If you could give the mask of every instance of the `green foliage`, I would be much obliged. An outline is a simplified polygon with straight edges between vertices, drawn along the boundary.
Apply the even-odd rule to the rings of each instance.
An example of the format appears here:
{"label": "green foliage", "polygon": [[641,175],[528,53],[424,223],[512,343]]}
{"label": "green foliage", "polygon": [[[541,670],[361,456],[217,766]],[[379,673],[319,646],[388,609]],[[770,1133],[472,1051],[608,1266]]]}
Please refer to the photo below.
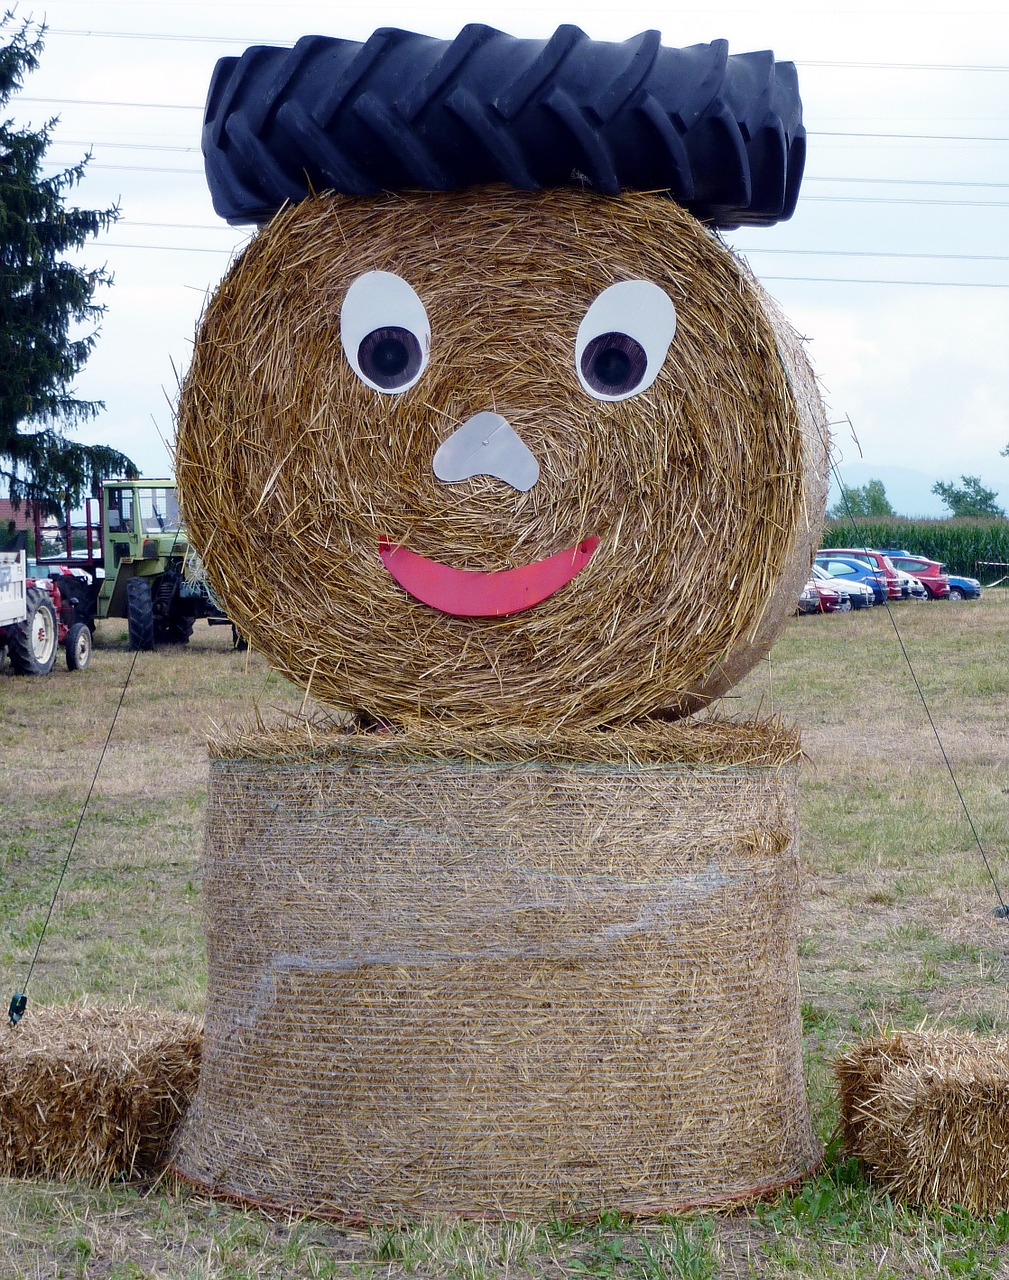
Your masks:
{"label": "green foliage", "polygon": [[996,504],[997,492],[983,486],[979,477],[961,475],[962,486],[957,486],[950,482],[937,482],[932,487],[932,492],[941,498],[954,517],[981,518],[988,517],[1005,518],[1006,512]]}
{"label": "green foliage", "polygon": [[944,563],[951,572],[980,577],[983,582],[1003,576],[1005,570],[977,568],[984,563],[1009,563],[1009,519],[909,519],[897,518],[884,520],[859,519],[828,521],[823,534],[823,547],[863,545],[874,548],[895,547]]}
{"label": "green foliage", "polygon": [[[126,456],[106,446],[85,446],[65,439],[64,431],[94,417],[103,405],[76,397],[72,383],[89,356],[97,337],[94,326],[105,308],[92,301],[96,288],[112,281],[105,269],[89,270],[69,264],[63,256],[109,226],[118,216],[118,209],[91,211],[65,205],[66,194],[81,180],[88,158],[48,179],[40,171],[56,120],[37,130],[17,128],[10,119],[0,121],[0,472],[15,502],[27,497],[58,511],[68,499],[74,505],[105,475],[137,472]],[[11,11],[0,17],[0,108],[20,90],[25,76],[38,67],[45,29],[26,22],[16,25]]]}
{"label": "green foliage", "polygon": [[841,499],[828,510],[828,518],[843,519],[850,517],[862,517],[879,518],[894,517],[896,514],[886,494],[883,482],[877,479],[872,479],[864,487],[843,485]]}

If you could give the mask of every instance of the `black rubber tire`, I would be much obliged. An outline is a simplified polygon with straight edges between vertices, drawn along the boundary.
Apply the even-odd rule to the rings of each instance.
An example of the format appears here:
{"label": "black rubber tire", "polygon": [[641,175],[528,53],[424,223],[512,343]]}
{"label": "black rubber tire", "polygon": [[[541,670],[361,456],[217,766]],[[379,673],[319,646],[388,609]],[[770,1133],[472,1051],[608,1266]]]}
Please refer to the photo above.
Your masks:
{"label": "black rubber tire", "polygon": [[12,671],[19,675],[39,676],[48,674],[53,668],[58,647],[58,620],[51,597],[42,588],[30,587],[26,590],[26,616],[24,621],[8,628],[7,645]]}
{"label": "black rubber tire", "polygon": [[232,646],[235,651],[244,652],[248,650],[248,642],[233,624],[231,628],[232,634]]}
{"label": "black rubber tire", "polygon": [[69,628],[64,646],[65,650],[66,664],[69,671],[78,671],[86,669],[90,662],[92,650],[92,639],[91,630],[85,622],[76,622]]}
{"label": "black rubber tire", "polygon": [[152,592],[150,580],[146,578],[130,578],[127,583],[127,608],[128,642],[130,650],[141,651],[152,650],[154,646],[154,622]]}
{"label": "black rubber tire", "polygon": [[189,643],[194,627],[194,618],[173,610],[164,620],[157,621],[155,625],[155,638],[157,643],[184,645]]}
{"label": "black rubber tire", "polygon": [[957,587],[951,587],[947,598],[951,601],[962,601],[964,598],[963,592]]}
{"label": "black rubber tire", "polygon": [[517,39],[484,25],[469,24],[450,42],[392,28],[379,29],[365,43],[306,35],[292,49],[257,46],[218,62],[210,86],[203,133],[205,165],[215,210],[232,224],[265,223],[284,202],[329,189],[353,196],[400,189],[446,190],[499,182],[527,190],[582,183],[608,195],[627,189],[663,190],[704,221],[723,227],[773,224],[794,212],[805,158],[805,138],[795,68],[767,51],[730,55],[725,40],[679,49],[662,47],[659,32],[647,31],[622,43],[591,41],[577,26],[560,26],[548,40]]}

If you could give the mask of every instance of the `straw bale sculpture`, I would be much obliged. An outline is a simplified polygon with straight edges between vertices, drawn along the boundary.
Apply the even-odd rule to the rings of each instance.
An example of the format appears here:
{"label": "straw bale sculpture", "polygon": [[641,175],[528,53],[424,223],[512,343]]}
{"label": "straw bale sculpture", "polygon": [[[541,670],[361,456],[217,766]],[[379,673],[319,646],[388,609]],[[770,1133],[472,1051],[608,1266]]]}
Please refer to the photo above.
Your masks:
{"label": "straw bale sculpture", "polygon": [[739,1196],[801,1176],[815,1156],[802,1080],[795,984],[795,736],[772,726],[687,722],[763,656],[791,612],[817,540],[826,491],[823,408],[798,338],[713,228],[789,217],[797,196],[805,143],[793,69],[766,53],[729,57],[724,43],[668,50],[654,33],[606,46],[567,26],[545,41],[519,40],[473,25],[452,42],[381,30],[364,44],[308,36],[292,50],[257,48],[218,64],[208,101],[203,147],[216,210],[232,221],[265,223],[208,302],[179,402],[177,472],[188,530],[235,624],[278,670],[357,722],[346,734],[259,730],[213,743],[205,878],[209,979],[205,1067],[175,1166],[200,1184],[286,1206],[376,1219],[440,1210],[467,1213],[646,1211]]}

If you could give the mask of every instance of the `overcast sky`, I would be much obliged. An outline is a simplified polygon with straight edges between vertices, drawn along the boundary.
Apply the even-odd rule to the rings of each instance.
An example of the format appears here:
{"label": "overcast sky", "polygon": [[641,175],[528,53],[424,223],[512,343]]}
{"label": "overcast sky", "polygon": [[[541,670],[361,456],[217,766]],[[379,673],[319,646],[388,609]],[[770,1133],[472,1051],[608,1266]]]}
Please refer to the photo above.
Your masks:
{"label": "overcast sky", "polygon": [[881,475],[897,508],[909,514],[944,512],[929,490],[932,480],[979,474],[1009,508],[1009,460],[998,455],[1009,439],[1009,21],[1005,0],[940,5],[912,0],[881,4],[757,3],[731,8],[595,3],[343,4],[205,0],[106,2],[102,0],[47,0],[46,5],[17,4],[17,16],[45,19],[49,28],[42,63],[6,113],[25,125],[59,115],[47,173],[93,154],[73,202],[92,209],[118,203],[122,221],[81,256],[90,267],[106,263],[115,276],[98,345],[77,385],[82,396],[104,400],[107,410],[77,437],[123,449],[148,476],[169,474],[176,374],[185,370],[201,305],[248,234],[216,219],[206,190],[199,147],[203,103],[214,63],[255,43],[289,45],[307,33],[364,39],[378,26],[397,26],[451,38],[466,22],[484,22],[518,36],[545,37],[561,22],[576,23],[593,38],[620,40],[652,27],[673,47],[725,37],[734,53],[766,48],[797,65],[809,139],[806,174],[795,217],[776,227],[727,234],[806,338],[835,427],[837,466],[847,484]]}

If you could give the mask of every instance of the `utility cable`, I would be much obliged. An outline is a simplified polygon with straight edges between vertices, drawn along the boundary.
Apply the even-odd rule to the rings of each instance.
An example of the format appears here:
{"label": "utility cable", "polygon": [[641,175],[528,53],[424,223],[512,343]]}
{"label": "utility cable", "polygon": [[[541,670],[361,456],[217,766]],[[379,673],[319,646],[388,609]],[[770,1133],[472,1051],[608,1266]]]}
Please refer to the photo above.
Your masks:
{"label": "utility cable", "polygon": [[[73,854],[112,736],[141,650],[137,649],[134,653],[87,793],[85,797],[63,865],[59,875],[29,968],[20,990],[14,993],[9,1004],[8,1016],[11,1026],[17,1026],[26,1011],[28,986],[53,914],[56,902]],[[175,533],[167,558],[171,560],[182,532],[182,525],[177,518]]]}
{"label": "utility cable", "polygon": [[[1009,918],[1009,908],[1004,899],[951,762],[934,719],[887,598],[884,602],[887,614],[941,755],[998,900],[999,905],[994,914],[1001,919]],[[848,499],[847,492],[841,480],[836,464],[831,459],[830,466],[839,490],[844,508],[853,530],[857,535],[858,529]]]}
{"label": "utility cable", "polygon": [[40,950],[54,911],[56,901],[70,863],[114,729],[128,689],[139,654],[139,649],[134,654],[103,746],[68,849],[29,968],[20,990],[15,992],[10,1001],[8,1016],[12,1026],[16,1026],[21,1019],[27,1007],[27,991]]}

